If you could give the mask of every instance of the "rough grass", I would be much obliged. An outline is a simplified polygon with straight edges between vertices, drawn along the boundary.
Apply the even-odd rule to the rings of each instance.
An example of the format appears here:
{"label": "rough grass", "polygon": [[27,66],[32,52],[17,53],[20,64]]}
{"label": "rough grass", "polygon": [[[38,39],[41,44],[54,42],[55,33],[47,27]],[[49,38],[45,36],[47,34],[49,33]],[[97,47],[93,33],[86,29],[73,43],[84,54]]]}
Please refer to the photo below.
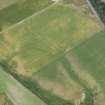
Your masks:
{"label": "rough grass", "polygon": [[[4,44],[4,46],[8,46],[6,51],[6,52],[3,53],[3,55],[8,53],[9,55],[12,51],[16,50],[19,52],[18,53],[17,57],[21,57],[20,58],[27,69],[29,69],[35,72],[35,68],[37,69],[46,64],[50,61],[48,60],[54,59],[54,55],[58,54],[59,55],[63,53],[67,50],[71,49],[90,37],[95,33],[101,29],[101,26],[94,21],[90,18],[89,18],[75,10],[70,7],[61,6],[55,5],[53,5],[53,6],[36,16],[36,15],[27,20],[22,23],[15,26],[14,28],[4,32],[2,34],[7,42],[7,43]],[[4,51],[6,50],[4,49],[3,49]],[[10,48],[9,46],[10,44]]]}

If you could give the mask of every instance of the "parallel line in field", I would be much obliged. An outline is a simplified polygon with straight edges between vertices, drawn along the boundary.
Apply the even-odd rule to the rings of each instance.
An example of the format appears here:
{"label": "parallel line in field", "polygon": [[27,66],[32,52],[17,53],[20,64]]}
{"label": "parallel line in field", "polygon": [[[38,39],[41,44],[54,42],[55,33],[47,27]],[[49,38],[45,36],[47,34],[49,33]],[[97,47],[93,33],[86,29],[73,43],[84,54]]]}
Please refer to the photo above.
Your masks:
{"label": "parallel line in field", "polygon": [[[55,55],[55,56],[57,57],[51,60],[51,61],[47,63],[43,66],[40,68],[39,68],[38,72],[39,71],[44,67],[47,65],[52,63],[53,62],[57,61],[58,60],[66,54],[70,52],[74,49],[75,49],[84,44],[88,41],[97,36],[97,34],[98,36],[100,32],[104,32],[103,31],[102,29],[101,31],[96,33],[92,36],[80,43],[75,46],[69,48],[64,51],[63,53],[59,52]],[[35,72],[31,75],[33,75],[37,72]],[[57,54],[58,56],[56,56]],[[58,55],[58,54],[59,54],[60,55]]]}
{"label": "parallel line in field", "polygon": [[0,34],[1,34],[8,31],[12,29],[25,22],[36,16],[41,14],[42,13],[46,11],[55,5],[56,5],[56,2],[52,4],[51,5],[43,9],[38,12],[37,12],[26,18],[15,24],[4,30],[0,32]]}
{"label": "parallel line in field", "polygon": [[[2,75],[6,77],[3,77],[5,87],[6,86],[8,87],[6,88],[5,88],[4,92],[5,92],[9,99],[16,105],[25,105],[25,104],[29,105],[28,102],[29,104],[29,97],[30,97],[35,100],[32,101],[31,99],[32,102],[31,105],[35,105],[33,104],[41,102],[40,103],[40,105],[47,105],[42,99],[35,94],[34,94],[24,86],[16,79],[11,75],[10,74],[5,72],[2,67],[1,69],[0,67],[1,71],[0,69]],[[17,93],[16,96],[15,94],[14,96],[15,92],[18,92],[19,89],[20,91],[19,90],[19,95]],[[24,96],[22,100],[22,102],[21,102],[20,98],[21,99],[20,97],[21,97]],[[16,101],[16,99],[17,95],[19,96],[18,98]],[[12,86],[14,90],[11,89]],[[27,101],[28,103],[26,103]],[[29,96],[26,96],[27,95]]]}

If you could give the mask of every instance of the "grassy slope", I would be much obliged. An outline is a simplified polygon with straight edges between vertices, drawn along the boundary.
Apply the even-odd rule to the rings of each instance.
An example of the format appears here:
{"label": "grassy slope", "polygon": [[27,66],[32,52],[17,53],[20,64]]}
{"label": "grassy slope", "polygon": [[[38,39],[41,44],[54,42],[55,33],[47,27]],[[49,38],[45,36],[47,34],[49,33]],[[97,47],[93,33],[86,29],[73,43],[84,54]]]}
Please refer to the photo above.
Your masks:
{"label": "grassy slope", "polygon": [[51,2],[48,1],[50,0],[42,0],[44,1],[40,0],[24,0],[20,1],[20,0],[19,1],[9,6],[8,7],[1,10],[0,11],[0,26],[1,30],[2,30],[14,24],[15,24],[20,21],[36,12],[44,8],[50,4]]}
{"label": "grassy slope", "polygon": [[1,66],[0,71],[0,82],[3,87],[3,90],[8,97],[13,103],[15,105],[19,105],[17,104],[22,105],[47,105],[37,97],[34,95],[28,90],[24,87],[10,75],[3,71],[3,69]]}
{"label": "grassy slope", "polygon": [[[63,52],[74,47],[75,46],[79,44],[83,41],[87,39],[100,30],[101,30],[101,26],[95,22],[90,18],[86,17],[85,15],[81,14],[73,8],[64,6],[53,5],[53,6],[36,16],[37,15],[34,16],[20,24],[17,24],[14,28],[1,33],[1,38],[3,34],[5,42],[4,46],[2,44],[1,46],[3,47],[3,51],[1,47],[1,55],[4,54],[2,55],[8,54],[15,50],[18,50],[18,55],[16,56],[21,58],[19,59],[23,61],[21,62],[24,62],[26,68],[31,70],[35,72],[34,68],[38,69],[49,61],[49,59],[53,59],[55,54],[59,54],[59,56]],[[7,52],[2,52],[5,51],[4,47],[5,45],[5,49],[8,45]],[[78,40],[77,38],[78,36]]]}

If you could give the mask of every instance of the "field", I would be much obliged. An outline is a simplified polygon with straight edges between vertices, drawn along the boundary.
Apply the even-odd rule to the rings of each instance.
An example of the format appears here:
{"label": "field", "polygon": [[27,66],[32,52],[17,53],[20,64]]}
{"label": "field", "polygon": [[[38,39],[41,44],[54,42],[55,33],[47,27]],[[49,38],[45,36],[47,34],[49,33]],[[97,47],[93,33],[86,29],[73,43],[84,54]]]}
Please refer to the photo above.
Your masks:
{"label": "field", "polygon": [[[104,67],[105,63],[104,65],[105,58],[104,54],[105,50],[104,46],[105,38],[105,31],[101,31],[103,32],[98,33],[93,37],[91,38],[87,41],[81,45],[73,49],[69,54],[68,58],[71,59],[70,62],[74,66],[76,66],[80,68],[81,69],[81,73],[84,72],[85,72],[93,77],[97,84],[92,84],[91,82],[90,86],[93,85],[93,89],[96,91],[97,95],[95,97],[95,101],[96,105],[100,104],[101,105],[105,104],[104,98],[105,96],[105,86],[104,82],[105,80],[104,76],[105,70],[104,72],[105,65]],[[74,60],[74,64],[73,62]],[[101,93],[101,97],[100,95]],[[98,96],[99,94],[99,98]]]}
{"label": "field", "polygon": [[[78,100],[77,96],[81,94],[81,93],[85,93],[86,97],[87,97],[85,100],[83,105],[94,105],[95,102],[95,105],[104,105],[105,103],[105,82],[104,84],[105,78],[104,79],[105,70],[104,72],[105,65],[104,67],[105,59],[104,54],[105,50],[104,46],[105,38],[105,31],[101,31],[83,43],[66,53],[60,57],[60,58],[44,67],[34,74],[32,78],[33,78],[38,81],[41,86],[46,90],[48,90],[53,93],[59,96],[64,98],[64,99],[68,100],[72,99],[71,101],[72,102],[78,101]],[[79,97],[79,100],[81,100],[81,97]],[[63,89],[65,90],[63,93]],[[72,98],[73,98],[75,99],[73,100]]]}
{"label": "field", "polygon": [[65,1],[69,1],[69,4],[75,7],[75,8],[88,16],[90,16],[94,18],[95,20],[96,18],[95,19],[93,14],[92,16],[92,11],[91,10],[87,4],[86,0],[63,0]]}
{"label": "field", "polygon": [[4,88],[2,87],[4,87],[1,83],[1,78],[0,81],[0,105],[13,105],[11,101],[6,95],[4,91]]}
{"label": "field", "polygon": [[[52,3],[47,0],[35,0],[35,5],[33,0],[31,1],[26,0],[12,5],[4,9],[0,13],[0,22],[1,26],[0,41],[0,64],[5,68],[0,68],[0,88],[3,92],[14,105],[57,105],[77,105],[75,104],[84,105],[94,105],[94,102],[96,103],[95,105],[105,105],[104,96],[104,87],[103,83],[104,79],[104,64],[104,59],[100,65],[101,60],[104,56],[104,31],[100,32],[102,29],[102,27],[98,21],[89,15],[81,11],[82,9],[79,10],[75,7],[77,4],[81,7],[85,2],[74,2],[75,6],[72,5]],[[22,7],[23,4],[27,4],[25,5]],[[17,14],[19,11],[20,15]],[[100,57],[100,59],[97,58]]]}
{"label": "field", "polygon": [[19,104],[20,105],[38,105],[36,104],[41,105],[47,105],[42,101],[38,98],[38,97],[34,95],[24,87],[10,75],[4,72],[2,67],[0,67],[0,85],[4,86],[3,87],[3,90],[8,97],[13,103],[15,105]]}
{"label": "field", "polygon": [[17,23],[30,16],[34,13],[37,12],[42,9],[46,7],[52,3],[53,2],[51,2],[48,0],[42,0],[44,1],[40,0],[21,0],[21,1],[19,0],[19,1],[6,7],[6,8],[0,10],[0,26],[1,30],[0,31],[1,31]]}
{"label": "field", "polygon": [[[16,25],[12,29],[5,31],[0,34],[2,34],[1,37],[4,37],[4,42],[6,42],[3,47],[3,45],[2,44],[3,49],[7,46],[6,53],[4,49],[3,55],[7,54],[7,52],[9,56],[12,54],[16,53],[14,60],[15,59],[19,61],[17,62],[22,61],[26,68],[34,72],[42,66],[48,63],[49,60],[57,58],[53,56],[57,55],[60,56],[61,54],[79,44],[83,41],[87,39],[100,30],[101,30],[101,26],[95,21],[93,21],[93,19],[87,17],[86,18],[84,14],[80,14],[79,12],[72,8],[67,6],[60,5],[60,6],[53,4],[51,6],[43,11],[37,15],[36,14],[22,22]],[[3,50],[1,49],[1,55]],[[78,40],[77,38],[78,36]],[[28,48],[28,52],[27,50]]]}
{"label": "field", "polygon": [[0,10],[5,8],[17,2],[17,0],[1,0],[0,3]]}
{"label": "field", "polygon": [[105,86],[104,81],[104,72],[105,74],[104,67],[104,60],[105,62],[104,53],[105,51],[104,46],[105,36],[105,32],[103,31],[99,33],[94,37],[89,40],[83,45],[82,45],[75,49],[73,51],[74,56],[76,55],[77,58],[80,63],[81,67],[82,65],[84,69],[84,66],[89,74],[90,73],[97,81],[101,86],[105,92],[104,84]]}

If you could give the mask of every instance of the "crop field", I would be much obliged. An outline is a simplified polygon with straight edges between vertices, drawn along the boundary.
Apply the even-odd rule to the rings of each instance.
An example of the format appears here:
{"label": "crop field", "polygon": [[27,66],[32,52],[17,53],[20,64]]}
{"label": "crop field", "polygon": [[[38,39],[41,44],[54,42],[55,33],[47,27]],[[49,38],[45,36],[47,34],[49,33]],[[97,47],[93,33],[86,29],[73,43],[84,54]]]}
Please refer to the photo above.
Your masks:
{"label": "crop field", "polygon": [[[104,68],[104,53],[105,51],[104,46],[105,36],[105,32],[103,31],[99,33],[94,37],[92,38],[82,45],[73,50],[73,54],[76,55],[77,59],[79,60],[80,64],[85,66],[86,69],[87,67],[87,72],[88,72],[94,76],[99,83],[102,83],[103,87],[105,85],[103,84],[104,78],[104,71],[105,73]],[[95,73],[94,71],[95,69]]]}
{"label": "crop field", "polygon": [[0,11],[0,25],[1,31],[10,26],[12,26],[12,25],[17,23],[17,22],[21,21],[29,16],[30,16],[34,13],[46,7],[52,3],[53,2],[51,2],[48,0],[21,0],[21,1],[19,0],[19,1],[13,4],[12,4],[5,8],[1,10]]}
{"label": "crop field", "polygon": [[[43,68],[39,71],[35,73],[32,77],[35,81],[36,80],[40,85],[40,86],[46,90],[51,92],[51,93],[63,98],[63,99],[68,100],[73,103],[77,102],[82,99],[82,95],[85,94],[85,91],[90,93],[91,95],[92,93],[88,88],[84,81],[81,80],[78,76],[72,69],[70,66],[71,66],[69,62],[67,64],[67,59],[63,58],[65,57],[63,56],[55,62],[52,63]],[[88,97],[87,95],[86,97]]]}
{"label": "crop field", "polygon": [[105,31],[101,31],[103,30],[101,25],[95,17],[89,15],[90,9],[86,10],[87,14],[83,9],[86,5],[84,0],[71,0],[72,4],[66,4],[66,2],[53,2],[49,0],[21,0],[23,1],[18,1],[0,10],[0,26],[1,30],[0,35],[0,105],[105,105],[105,98],[104,67],[104,53]]}
{"label": "crop field", "polygon": [[[17,82],[19,81],[17,81],[10,75],[4,72],[2,66],[0,69],[0,83],[3,87],[3,90],[8,97],[13,103],[15,105],[19,104],[20,105],[38,105],[36,104],[41,105],[47,105],[42,101],[38,98],[38,97],[34,95],[19,83]],[[15,93],[17,94],[14,94]]]}
{"label": "crop field", "polygon": [[[3,55],[9,55],[9,56],[15,52],[16,53],[15,58],[19,60],[17,61],[22,61],[29,73],[29,70],[34,71],[40,68],[44,65],[47,64],[48,61],[55,58],[54,55],[58,55],[59,56],[64,52],[67,50],[68,50],[79,44],[90,37],[95,33],[101,30],[101,26],[95,21],[94,21],[90,18],[85,17],[85,15],[79,13],[79,12],[72,8],[61,5],[60,6],[58,5],[52,4],[46,9],[37,15],[36,14],[22,22],[16,25],[11,29],[8,30],[1,33],[2,34],[1,37],[4,37],[4,47],[1,41],[3,49],[5,49],[6,48],[6,51],[1,49],[1,55],[3,50]],[[6,46],[7,46],[8,46],[7,49]],[[78,40],[77,38],[78,36]]]}
{"label": "crop field", "polygon": [[[105,50],[104,46],[105,38],[105,31],[101,31],[86,41],[75,48],[71,50],[63,55],[58,59],[55,61],[47,65],[34,74],[32,78],[33,78],[38,81],[41,86],[42,87],[46,90],[48,90],[53,93],[67,100],[71,100],[71,102],[75,103],[75,101],[78,102],[78,100],[81,100],[80,94],[83,94],[84,92],[86,98],[83,105],[95,105],[104,105],[105,103],[105,85],[104,81],[105,81],[104,75],[105,71],[104,70],[105,66],[104,61],[104,54]],[[79,98],[77,97],[79,94]]]}
{"label": "crop field", "polygon": [[104,46],[105,38],[105,32],[103,31],[99,33],[94,37],[89,40],[83,45],[82,45],[77,48],[73,50],[74,56],[76,55],[77,58],[81,65],[82,66],[86,68],[87,72],[94,76],[94,77],[99,83],[102,87],[105,92],[105,90],[104,85],[105,87],[104,81],[105,77],[104,79],[104,72],[105,74],[104,67],[104,63],[105,59],[104,54],[105,50]]}
{"label": "crop field", "polygon": [[[88,14],[87,15],[92,17],[91,9],[88,7],[86,0],[66,0],[69,1],[69,4],[73,6],[79,10],[80,11],[84,13],[84,14]],[[95,19],[95,18],[94,17],[94,19]],[[65,0],[64,0],[64,1],[65,1]]]}
{"label": "crop field", "polygon": [[3,85],[2,86],[0,81],[0,105],[14,105],[12,103],[9,99],[4,92]]}
{"label": "crop field", "polygon": [[[79,67],[83,68],[81,70],[81,72],[86,72],[91,75],[98,84],[99,86],[95,85],[97,94],[103,93],[104,98],[105,97],[105,82],[104,84],[105,78],[104,79],[105,70],[104,72],[105,65],[104,67],[105,63],[104,65],[105,58],[104,54],[105,50],[104,46],[105,38],[105,31],[101,31],[103,32],[98,33],[93,37],[91,38],[83,44],[72,50],[70,55],[69,58],[71,58],[71,57],[75,59],[76,57],[76,60],[74,61],[78,62]],[[98,105],[100,102],[100,105],[101,105],[105,104],[105,103],[101,103],[104,102],[104,99],[102,100],[100,101],[96,99],[97,100],[95,100],[97,104],[95,105]],[[100,89],[98,89],[99,87],[100,86]],[[100,98],[102,99],[102,97]]]}

